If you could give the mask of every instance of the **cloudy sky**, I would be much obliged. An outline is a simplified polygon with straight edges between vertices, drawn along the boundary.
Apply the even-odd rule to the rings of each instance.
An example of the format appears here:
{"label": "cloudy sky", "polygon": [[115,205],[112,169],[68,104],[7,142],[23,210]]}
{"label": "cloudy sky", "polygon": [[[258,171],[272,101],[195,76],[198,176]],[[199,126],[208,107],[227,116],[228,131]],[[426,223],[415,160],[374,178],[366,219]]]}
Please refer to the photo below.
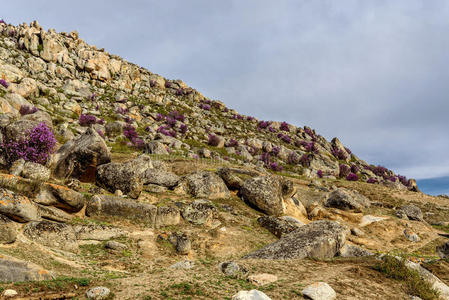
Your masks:
{"label": "cloudy sky", "polygon": [[242,113],[255,116],[261,119],[285,121],[300,126],[309,125],[327,138],[337,136],[360,157],[371,163],[382,164],[410,177],[421,178],[449,176],[449,1],[445,0],[371,0],[281,0],[277,1],[259,0],[133,0],[129,1],[101,0],[79,1],[57,0],[14,0],[2,4],[2,16],[7,22],[15,24],[37,20],[43,27],[69,32],[76,29],[84,40],[170,79],[181,79],[210,98],[220,100]]}

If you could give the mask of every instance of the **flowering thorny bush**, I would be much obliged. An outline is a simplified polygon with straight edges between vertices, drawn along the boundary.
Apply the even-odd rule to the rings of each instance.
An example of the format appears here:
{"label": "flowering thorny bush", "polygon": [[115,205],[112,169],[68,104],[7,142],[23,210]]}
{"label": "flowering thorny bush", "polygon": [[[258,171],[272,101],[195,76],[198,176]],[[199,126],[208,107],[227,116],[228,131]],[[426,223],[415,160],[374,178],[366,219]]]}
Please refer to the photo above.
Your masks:
{"label": "flowering thorny bush", "polygon": [[346,151],[345,151],[341,149],[336,148],[338,147],[333,147],[332,149],[332,153],[334,156],[336,158],[340,160],[346,160],[348,157]]}
{"label": "flowering thorny bush", "polygon": [[409,179],[408,180],[406,176],[399,175],[397,176],[399,181],[405,186],[409,187],[411,184],[410,180]]}
{"label": "flowering thorny bush", "polygon": [[274,146],[272,149],[271,153],[275,156],[276,156],[280,153],[281,149],[279,146]]}
{"label": "flowering thorny bush", "polygon": [[375,178],[371,177],[367,180],[367,183],[374,184],[378,182]]}
{"label": "flowering thorny bush", "polygon": [[237,140],[236,140],[233,138],[232,138],[228,141],[227,142],[225,146],[228,147],[237,147],[239,145]]}
{"label": "flowering thorny bush", "polygon": [[272,122],[266,121],[259,121],[258,125],[258,129],[266,129],[271,123]]}
{"label": "flowering thorny bush", "polygon": [[162,134],[166,136],[175,137],[176,137],[176,132],[167,125],[163,125],[165,126],[160,126],[157,130],[157,132]]}
{"label": "flowering thorny bush", "polygon": [[211,110],[211,106],[208,104],[200,104],[199,107],[204,110],[210,111]]}
{"label": "flowering thorny bush", "polygon": [[318,148],[315,143],[316,142],[309,142],[311,143],[306,143],[305,150],[308,152],[318,154],[319,152]]}
{"label": "flowering thorny bush", "polygon": [[21,105],[20,109],[19,110],[19,111],[22,116],[25,115],[32,114],[38,111],[39,110],[35,107],[33,107],[25,105]]}
{"label": "flowering thorny bush", "polygon": [[97,123],[97,118],[95,116],[86,114],[81,114],[79,118],[79,124],[84,127],[86,127]]}
{"label": "flowering thorny bush", "polygon": [[308,154],[303,154],[300,159],[300,161],[301,165],[305,167],[309,167],[311,163],[313,158],[312,155]]}
{"label": "flowering thorny bush", "polygon": [[143,148],[144,144],[143,140],[141,139],[136,131],[135,127],[129,124],[128,124],[124,126],[123,133],[130,141],[134,147],[139,148]]}
{"label": "flowering thorny bush", "polygon": [[320,178],[323,178],[323,171],[322,170],[318,170],[317,172],[317,176]]}
{"label": "flowering thorny bush", "polygon": [[290,130],[289,125],[288,123],[284,121],[285,122],[282,122],[280,126],[280,130],[289,132]]}
{"label": "flowering thorny bush", "polygon": [[276,171],[282,171],[283,169],[283,167],[276,162],[271,162],[269,166],[271,170]]}
{"label": "flowering thorny bush", "polygon": [[50,154],[54,152],[56,144],[56,139],[51,129],[43,122],[25,133],[25,137],[15,140],[5,141],[1,144],[1,148],[9,164],[21,158],[25,160],[41,164],[46,164]]}
{"label": "flowering thorny bush", "polygon": [[288,164],[295,165],[299,163],[300,159],[299,155],[294,151],[293,151],[289,153],[288,160]]}
{"label": "flowering thorny bush", "polygon": [[344,178],[348,176],[351,172],[351,168],[347,165],[343,164],[340,164],[339,167],[339,177]]}
{"label": "flowering thorny bush", "polygon": [[180,130],[181,134],[186,134],[188,130],[188,128],[186,124],[181,124],[180,126]]}
{"label": "flowering thorny bush", "polygon": [[218,146],[220,143],[220,138],[217,136],[213,134],[209,134],[208,139],[208,145],[213,146]]}
{"label": "flowering thorny bush", "polygon": [[359,179],[357,175],[353,173],[349,173],[346,178],[346,180],[351,181],[358,181]]}
{"label": "flowering thorny bush", "polygon": [[1,84],[4,88],[8,88],[9,84],[8,83],[5,79],[0,79],[0,86]]}

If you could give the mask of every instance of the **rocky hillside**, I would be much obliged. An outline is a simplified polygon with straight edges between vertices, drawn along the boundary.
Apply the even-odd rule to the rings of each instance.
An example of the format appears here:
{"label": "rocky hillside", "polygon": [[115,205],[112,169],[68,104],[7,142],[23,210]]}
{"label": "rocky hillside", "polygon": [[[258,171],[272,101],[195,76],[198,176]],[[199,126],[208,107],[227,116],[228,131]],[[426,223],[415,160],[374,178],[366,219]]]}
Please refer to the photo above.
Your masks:
{"label": "rocky hillside", "polygon": [[179,80],[169,80],[86,43],[77,34],[43,30],[37,22],[15,26],[0,21],[0,231],[0,292],[2,296],[20,299],[287,299],[409,299],[449,299],[449,242],[449,200],[443,197],[432,197],[419,192],[416,182],[383,167],[371,165],[360,159],[336,138],[329,142],[309,127],[299,128],[285,122],[266,121],[242,115],[216,100],[208,99]]}

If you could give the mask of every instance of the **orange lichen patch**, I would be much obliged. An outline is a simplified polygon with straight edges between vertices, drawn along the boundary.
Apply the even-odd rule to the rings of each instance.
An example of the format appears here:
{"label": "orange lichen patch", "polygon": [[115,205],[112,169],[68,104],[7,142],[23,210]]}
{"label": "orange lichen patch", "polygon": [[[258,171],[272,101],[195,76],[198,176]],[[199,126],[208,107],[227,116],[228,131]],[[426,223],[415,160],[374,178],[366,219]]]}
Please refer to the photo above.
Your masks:
{"label": "orange lichen patch", "polygon": [[64,190],[69,191],[70,189],[64,186],[54,184],[50,183],[45,183],[55,189],[60,189]]}
{"label": "orange lichen patch", "polygon": [[39,275],[46,275],[50,273],[46,270],[42,269],[40,270],[39,271]]}
{"label": "orange lichen patch", "polygon": [[7,178],[10,178],[8,179],[13,178],[19,177],[14,175],[8,174],[0,173],[0,176]]}

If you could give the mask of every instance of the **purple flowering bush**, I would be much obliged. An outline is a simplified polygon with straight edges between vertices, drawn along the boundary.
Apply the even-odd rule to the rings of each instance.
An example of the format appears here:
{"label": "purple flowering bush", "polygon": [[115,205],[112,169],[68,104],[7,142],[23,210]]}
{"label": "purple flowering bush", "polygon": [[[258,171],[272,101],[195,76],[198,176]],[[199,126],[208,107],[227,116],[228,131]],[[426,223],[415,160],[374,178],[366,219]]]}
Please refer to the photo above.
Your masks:
{"label": "purple flowering bush", "polygon": [[277,156],[280,152],[281,148],[278,146],[274,146],[272,149],[271,153],[275,156]]}
{"label": "purple flowering bush", "polygon": [[289,132],[290,130],[289,125],[288,123],[284,121],[285,122],[282,122],[280,126],[280,130]]}
{"label": "purple flowering bush", "polygon": [[318,148],[315,143],[316,142],[309,142],[311,143],[306,143],[305,148],[306,151],[312,153],[318,154],[319,152]]}
{"label": "purple flowering bush", "polygon": [[374,184],[378,182],[375,178],[371,177],[367,180],[367,183],[372,184]]}
{"label": "purple flowering bush", "polygon": [[168,115],[168,117],[173,118],[173,119],[178,121],[183,122],[185,121],[185,116],[177,111],[175,110],[173,111],[171,111]]}
{"label": "purple flowering bush", "polygon": [[19,111],[22,116],[25,115],[32,114],[38,111],[39,110],[35,107],[33,107],[25,105],[21,105],[20,109],[19,110]]}
{"label": "purple flowering bush", "polygon": [[266,121],[259,121],[258,125],[258,129],[266,129],[271,123],[272,122]]}
{"label": "purple flowering bush", "polygon": [[186,124],[181,124],[180,126],[180,130],[181,134],[186,134],[188,130],[188,128]]}
{"label": "purple flowering bush", "polygon": [[0,79],[0,86],[1,84],[4,88],[8,88],[9,87],[9,83],[4,79]]}
{"label": "purple flowering bush", "polygon": [[136,131],[135,127],[129,124],[126,124],[123,129],[123,133],[125,136],[125,137],[129,139],[132,145],[133,146],[139,149],[143,148],[144,144],[143,140],[141,139]]}
{"label": "purple flowering bush", "polygon": [[299,155],[294,151],[293,151],[289,153],[288,158],[287,160],[288,164],[295,165],[299,163],[300,159]]}
{"label": "purple flowering bush", "polygon": [[357,175],[353,173],[349,173],[346,178],[346,180],[351,181],[358,181],[359,179]]}
{"label": "purple flowering bush", "polygon": [[301,165],[305,167],[309,167],[311,163],[313,158],[312,155],[308,154],[303,154],[300,159],[300,161]]}
{"label": "purple flowering bush", "polygon": [[22,158],[26,161],[30,161],[44,165],[47,161],[50,154],[54,152],[56,145],[56,141],[53,131],[43,122],[28,131],[24,137],[17,140],[6,141],[1,144],[1,147],[8,163],[12,163],[17,160]]}
{"label": "purple flowering bush", "polygon": [[340,164],[339,167],[339,177],[344,178],[348,176],[351,172],[351,170],[349,166],[344,164]]}
{"label": "purple flowering bush", "polygon": [[204,110],[209,111],[211,110],[211,106],[208,104],[203,104],[203,103],[199,105],[200,108]]}
{"label": "purple flowering bush", "polygon": [[175,137],[176,137],[176,132],[169,127],[170,126],[165,125],[164,126],[160,126],[157,130],[157,132],[162,134],[166,136]]}
{"label": "purple flowering bush", "polygon": [[238,141],[233,138],[229,139],[231,140],[228,140],[225,146],[228,147],[237,147],[239,145]]}
{"label": "purple flowering bush", "polygon": [[320,178],[323,178],[323,171],[322,170],[318,170],[317,172],[317,176]]}
{"label": "purple flowering bush", "polygon": [[346,151],[339,149],[333,146],[332,151],[333,156],[339,160],[346,160],[348,157]]}
{"label": "purple flowering bush", "polygon": [[213,146],[218,146],[220,142],[220,138],[217,136],[213,134],[209,134],[208,139],[208,145]]}
{"label": "purple flowering bush", "polygon": [[359,167],[357,165],[353,164],[351,166],[351,172],[354,173],[358,173],[359,171]]}
{"label": "purple flowering bush", "polygon": [[276,162],[271,162],[269,166],[271,170],[276,171],[282,171],[283,169],[283,167]]}
{"label": "purple flowering bush", "polygon": [[86,114],[81,114],[79,118],[79,124],[84,127],[85,127],[98,123],[103,123],[104,125],[104,121],[103,119],[97,120],[97,118],[95,116]]}

